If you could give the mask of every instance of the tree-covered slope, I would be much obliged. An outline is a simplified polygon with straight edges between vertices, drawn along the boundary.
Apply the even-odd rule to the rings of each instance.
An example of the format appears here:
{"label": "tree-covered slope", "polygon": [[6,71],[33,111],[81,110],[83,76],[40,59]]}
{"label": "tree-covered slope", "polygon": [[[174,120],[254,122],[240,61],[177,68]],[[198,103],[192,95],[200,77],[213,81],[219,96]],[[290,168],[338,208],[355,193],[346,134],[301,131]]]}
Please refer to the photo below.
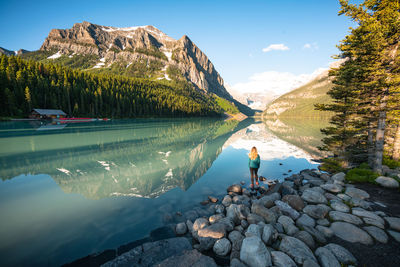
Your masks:
{"label": "tree-covered slope", "polygon": [[120,117],[159,116],[211,116],[220,115],[223,111],[212,96],[200,92],[187,83],[175,81],[153,81],[148,79],[132,78],[108,74],[96,74],[52,64],[45,64],[34,61],[27,61],[18,57],[1,55],[0,60],[0,94],[1,116],[27,116],[32,108],[38,107],[42,108],[61,109],[73,116]]}
{"label": "tree-covered slope", "polygon": [[328,72],[326,71],[310,82],[288,93],[281,96],[269,104],[263,114],[265,116],[294,117],[326,117],[331,115],[326,112],[316,111],[313,105],[320,103],[329,103],[331,100],[327,92],[332,86],[332,84],[328,76]]}

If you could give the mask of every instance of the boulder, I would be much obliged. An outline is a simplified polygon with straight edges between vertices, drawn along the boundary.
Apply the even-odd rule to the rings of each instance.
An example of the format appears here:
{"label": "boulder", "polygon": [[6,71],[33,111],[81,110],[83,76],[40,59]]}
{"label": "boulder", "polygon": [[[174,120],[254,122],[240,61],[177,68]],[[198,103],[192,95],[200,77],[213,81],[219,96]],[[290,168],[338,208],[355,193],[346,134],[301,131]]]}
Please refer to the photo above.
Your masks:
{"label": "boulder", "polygon": [[357,242],[362,244],[369,245],[373,244],[373,241],[371,237],[364,231],[357,227],[352,224],[345,222],[335,222],[331,224],[330,229],[333,231],[336,236],[346,241],[353,243]]}
{"label": "boulder", "polygon": [[364,217],[362,218],[365,223],[365,224],[374,226],[378,227],[382,229],[385,229],[384,222],[383,222],[379,220],[374,219],[366,217]]}
{"label": "boulder", "polygon": [[250,213],[249,208],[244,205],[231,204],[226,210],[226,216],[227,218],[231,218],[235,225],[239,225],[241,221],[241,220],[246,219],[249,213]]}
{"label": "boulder", "polygon": [[289,217],[283,215],[278,218],[278,223],[280,223],[283,227],[286,233],[287,234],[291,236],[298,232],[300,230],[294,225],[294,221]]}
{"label": "boulder", "polygon": [[327,199],[328,201],[335,200],[340,200],[340,198],[333,194],[327,192],[327,193],[324,194],[324,195]]}
{"label": "boulder", "polygon": [[400,233],[395,231],[390,230],[386,231],[398,242],[400,242]]}
{"label": "boulder", "polygon": [[277,217],[275,213],[269,210],[263,206],[258,203],[254,203],[251,208],[251,212],[263,217],[266,223],[273,223],[276,221]]}
{"label": "boulder", "polygon": [[337,197],[343,200],[344,201],[350,201],[351,199],[351,197],[345,194],[339,193],[341,194],[337,194]]}
{"label": "boulder", "polygon": [[245,195],[237,195],[232,198],[232,202],[235,204],[241,205],[239,204],[244,204],[244,205],[249,207],[250,206],[250,202],[251,202],[249,197]]}
{"label": "boulder", "polygon": [[231,241],[232,245],[232,250],[237,250],[239,251],[242,245],[242,242],[245,237],[238,231],[237,232],[236,230],[229,233],[228,238]]}
{"label": "boulder", "polygon": [[260,267],[271,266],[272,264],[270,252],[269,252],[264,244],[259,237],[251,236],[252,237],[247,237],[243,240],[242,245],[240,252],[240,260],[246,264],[251,267]]}
{"label": "boulder", "polygon": [[327,200],[324,195],[320,193],[315,190],[310,189],[306,189],[303,193],[301,197],[301,198],[309,203],[318,204],[323,204],[327,203]]}
{"label": "boulder", "polygon": [[269,195],[265,196],[261,198],[257,201],[258,203],[259,204],[267,208],[274,206],[274,202],[281,199],[281,195],[280,194],[276,192]]}
{"label": "boulder", "polygon": [[330,211],[329,214],[329,216],[332,220],[337,221],[342,221],[350,223],[357,225],[359,225],[363,224],[363,221],[358,217],[354,215],[338,211]]}
{"label": "boulder", "polygon": [[215,206],[215,213],[220,214],[224,214],[225,210],[225,206],[221,205],[223,204],[218,204],[216,205]]}
{"label": "boulder", "polygon": [[374,226],[367,226],[362,228],[367,232],[376,240],[381,243],[387,243],[388,241],[388,237],[386,233],[381,229]]}
{"label": "boulder", "polygon": [[317,222],[318,225],[325,226],[329,226],[330,224],[330,222],[326,219],[318,219]]}
{"label": "boulder", "polygon": [[208,218],[210,224],[212,224],[222,219],[223,217],[224,219],[224,215],[222,214],[216,214],[211,216],[210,215],[209,220]]}
{"label": "boulder", "polygon": [[384,217],[384,218],[388,223],[391,229],[398,231],[400,231],[400,218],[396,217]]}
{"label": "boulder", "polygon": [[[239,260],[239,259],[234,257],[230,262],[230,267],[248,267],[243,263]],[[206,265],[205,267],[207,267]]]}
{"label": "boulder", "polygon": [[296,221],[296,225],[301,228],[305,226],[315,227],[315,220],[308,215],[306,214],[302,214]]}
{"label": "boulder", "polygon": [[[240,226],[244,229],[246,229],[249,225],[250,223],[246,220],[241,220]],[[258,222],[254,224],[260,223]],[[247,219],[249,217],[248,215]]]}
{"label": "boulder", "polygon": [[222,202],[222,206],[223,204],[226,208],[227,207],[232,204],[232,200],[231,196],[227,195],[223,198]]}
{"label": "boulder", "polygon": [[320,187],[325,190],[333,193],[338,193],[342,191],[343,189],[343,187],[341,185],[337,184],[323,184],[325,185],[321,185]]}
{"label": "boulder", "polygon": [[[182,254],[178,255],[171,256],[163,261],[153,266],[158,267],[167,267],[171,266],[180,267],[192,266],[217,267],[217,265],[214,260],[210,257],[202,254],[195,249],[191,250],[183,251]],[[142,266],[147,266],[145,265],[139,265]]]}
{"label": "boulder", "polygon": [[187,220],[186,223],[187,228],[190,233],[193,233],[193,223],[189,220]]}
{"label": "boulder", "polygon": [[350,209],[346,204],[341,201],[336,200],[332,200],[331,202],[330,200],[330,205],[334,210],[347,213],[351,210]]}
{"label": "boulder", "polygon": [[313,238],[308,232],[304,231],[300,231],[294,235],[294,237],[304,242],[310,249],[314,249],[315,247],[315,243]]}
{"label": "boulder", "polygon": [[365,199],[370,197],[368,193],[366,191],[359,189],[351,187],[347,187],[345,193],[347,195],[353,198]]}
{"label": "boulder", "polygon": [[241,194],[242,192],[242,187],[240,185],[236,184],[229,186],[227,189],[228,194],[230,192],[232,192],[237,194]]}
{"label": "boulder", "polygon": [[308,259],[316,262],[317,261],[315,257],[309,247],[303,242],[296,238],[288,236],[284,236],[281,241],[279,248],[279,250],[289,255],[296,263],[300,265],[304,263],[304,261]]}
{"label": "boulder", "polygon": [[199,237],[208,237],[212,238],[217,239],[223,238],[226,234],[226,229],[225,225],[218,222],[212,225],[199,229],[197,233]]}
{"label": "boulder", "polygon": [[299,212],[298,212],[289,205],[286,203],[279,200],[276,200],[275,202],[276,208],[277,206],[282,213],[283,214],[288,216],[295,220],[300,216]]}
{"label": "boulder", "polygon": [[256,236],[260,238],[261,238],[261,234],[262,230],[260,226],[255,224],[250,224],[245,233],[245,236],[248,237],[252,236]]}
{"label": "boulder", "polygon": [[304,207],[305,205],[303,201],[300,196],[296,195],[286,195],[282,198],[282,202],[283,201],[287,203],[293,208],[298,211],[301,211]]}
{"label": "boulder", "polygon": [[379,177],[375,179],[375,183],[376,182],[382,186],[386,188],[399,188],[399,182],[391,177],[379,176]]}
{"label": "boulder", "polygon": [[306,260],[305,260],[302,266],[303,267],[321,267],[318,263],[312,260],[308,259]]}
{"label": "boulder", "polygon": [[326,238],[330,238],[334,235],[333,231],[329,228],[324,226],[318,225],[314,228],[317,230],[322,233],[325,237]]}
{"label": "boulder", "polygon": [[271,245],[274,240],[275,242],[275,238],[276,240],[278,234],[276,229],[270,224],[268,224],[263,227],[262,236],[262,241],[267,245]]}
{"label": "boulder", "polygon": [[320,262],[322,267],[339,267],[341,266],[339,262],[336,258],[334,254],[328,249],[323,247],[319,247],[315,252],[315,254]]}
{"label": "boulder", "polygon": [[247,217],[247,222],[250,224],[258,224],[260,222],[265,222],[264,218],[256,214],[252,213],[250,213]]}
{"label": "boulder", "polygon": [[231,250],[231,245],[230,241],[226,238],[222,238],[222,239],[217,240],[214,245],[213,248],[214,253],[218,255],[219,256],[226,256]]}
{"label": "boulder", "polygon": [[[360,217],[363,217],[364,221],[369,224],[375,225],[379,227],[378,225],[383,226],[384,226],[384,220],[379,216],[373,212],[367,211],[361,208],[353,208],[351,213]],[[382,228],[381,226],[380,228]],[[366,219],[368,220],[365,220]]]}
{"label": "boulder", "polygon": [[324,234],[312,227],[305,226],[304,229],[306,231],[318,242],[321,243],[325,243],[327,242],[325,237]]}
{"label": "boulder", "polygon": [[183,221],[182,223],[178,223],[175,228],[175,231],[177,235],[184,235],[187,231],[187,227],[185,223]]}
{"label": "boulder", "polygon": [[331,179],[335,181],[344,182],[345,178],[345,173],[341,172],[339,173],[337,173],[332,176]]}
{"label": "boulder", "polygon": [[306,214],[315,219],[321,219],[325,218],[328,213],[330,209],[328,206],[324,205],[307,205],[303,210]]}
{"label": "boulder", "polygon": [[286,254],[282,252],[278,251],[272,251],[271,254],[273,265],[277,267],[297,267],[297,266],[293,260]]}
{"label": "boulder", "polygon": [[333,243],[331,243],[324,246],[324,248],[326,248],[332,252],[335,256],[338,261],[343,264],[348,264],[348,265],[352,264],[356,265],[357,264],[357,260],[356,259],[348,250],[341,246]]}
{"label": "boulder", "polygon": [[193,230],[196,231],[197,231],[206,227],[209,225],[209,221],[207,219],[203,218],[198,218],[198,220],[197,218],[193,224]]}

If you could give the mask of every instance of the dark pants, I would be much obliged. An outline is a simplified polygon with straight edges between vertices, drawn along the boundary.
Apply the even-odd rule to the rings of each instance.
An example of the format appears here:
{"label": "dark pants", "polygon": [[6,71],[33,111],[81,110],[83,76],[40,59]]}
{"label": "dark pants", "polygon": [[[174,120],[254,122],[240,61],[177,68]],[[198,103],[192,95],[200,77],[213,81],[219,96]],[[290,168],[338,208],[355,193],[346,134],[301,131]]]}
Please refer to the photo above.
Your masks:
{"label": "dark pants", "polygon": [[257,183],[258,181],[258,168],[250,168],[251,179],[251,183],[254,184],[254,177],[256,180]]}

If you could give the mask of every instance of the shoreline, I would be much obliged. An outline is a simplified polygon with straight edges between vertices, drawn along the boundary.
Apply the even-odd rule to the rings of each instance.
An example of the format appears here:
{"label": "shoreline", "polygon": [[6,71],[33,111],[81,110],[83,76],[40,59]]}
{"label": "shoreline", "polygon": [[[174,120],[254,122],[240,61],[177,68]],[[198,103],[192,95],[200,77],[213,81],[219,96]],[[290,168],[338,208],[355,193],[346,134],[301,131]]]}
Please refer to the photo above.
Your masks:
{"label": "shoreline", "polygon": [[[197,205],[184,213],[177,212],[171,215],[172,219],[163,226],[152,231],[148,237],[123,245],[116,249],[111,249],[84,257],[66,264],[65,266],[99,265],[116,266],[127,264],[135,265],[135,260],[140,262],[145,258],[153,258],[152,264],[162,264],[159,266],[171,266],[173,261],[177,259],[184,262],[206,262],[212,266],[236,266],[253,265],[252,260],[256,259],[276,265],[283,260],[288,264],[315,266],[338,263],[347,265],[374,266],[378,261],[381,266],[400,266],[400,255],[395,253],[400,245],[400,194],[398,189],[386,189],[375,185],[346,183],[344,172],[333,175],[314,170],[301,171],[270,187],[262,186],[254,194],[247,188],[239,184],[228,187],[227,194],[222,191],[218,198],[211,196],[203,202],[202,209]],[[354,262],[346,261],[335,254],[335,248],[348,255],[353,255]],[[170,252],[165,256],[154,254],[160,246]],[[261,249],[266,256],[260,258],[258,253],[250,255],[253,248]],[[302,247],[300,254],[293,248]],[[151,266],[144,263],[139,266]],[[143,247],[151,247],[148,251]]]}

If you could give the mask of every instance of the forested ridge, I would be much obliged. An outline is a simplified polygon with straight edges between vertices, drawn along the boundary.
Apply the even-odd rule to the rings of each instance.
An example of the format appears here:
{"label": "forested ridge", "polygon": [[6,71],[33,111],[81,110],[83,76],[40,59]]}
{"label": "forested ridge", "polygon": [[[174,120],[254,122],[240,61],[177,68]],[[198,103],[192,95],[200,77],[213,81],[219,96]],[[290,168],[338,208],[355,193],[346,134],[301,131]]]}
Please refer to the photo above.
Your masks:
{"label": "forested ridge", "polygon": [[376,173],[382,173],[382,162],[384,154],[395,161],[400,161],[400,12],[400,2],[391,0],[366,0],[360,5],[349,4],[347,0],[339,0],[342,8],[339,14],[343,14],[351,18],[357,24],[338,46],[340,53],[337,57],[345,61],[342,65],[331,70],[330,75],[333,79],[333,87],[327,92],[333,101],[329,104],[322,104],[316,105],[317,109],[334,113],[331,122],[331,126],[322,130],[325,135],[323,149],[331,151],[335,157],[329,161],[344,168],[356,166],[365,161]]}
{"label": "forested ridge", "polygon": [[19,57],[2,55],[0,59],[0,101],[1,107],[0,116],[7,117],[26,117],[33,108],[62,109],[71,116],[87,116],[120,118],[125,117],[162,116],[219,116],[223,111],[213,97],[202,93],[196,90],[189,83],[182,81],[167,82],[163,81],[152,81],[147,79],[126,77],[110,74],[95,74],[54,64],[44,64],[39,62],[23,60]]}

